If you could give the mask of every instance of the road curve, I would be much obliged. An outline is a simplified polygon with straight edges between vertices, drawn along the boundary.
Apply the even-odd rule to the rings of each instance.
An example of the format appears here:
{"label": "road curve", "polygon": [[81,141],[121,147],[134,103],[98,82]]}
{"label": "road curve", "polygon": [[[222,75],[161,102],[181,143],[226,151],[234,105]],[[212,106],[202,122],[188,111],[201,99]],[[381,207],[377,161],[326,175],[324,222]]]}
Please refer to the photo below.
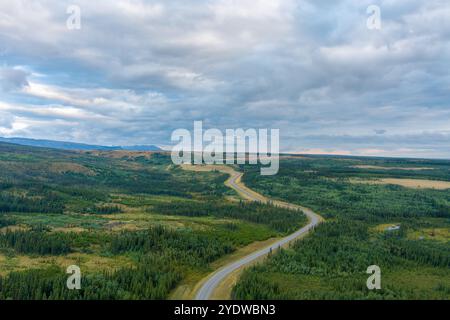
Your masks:
{"label": "road curve", "polygon": [[321,216],[315,213],[311,209],[280,201],[272,201],[259,194],[245,186],[240,185],[238,181],[242,178],[243,173],[237,172],[234,171],[229,179],[227,180],[226,185],[235,190],[248,200],[252,201],[256,201],[264,203],[271,203],[277,206],[290,209],[299,209],[308,217],[309,221],[307,225],[290,235],[261,250],[255,252],[221,268],[208,277],[206,281],[199,290],[195,298],[197,300],[206,300],[210,299],[215,289],[225,278],[238,269],[268,254],[273,250],[275,250],[304,235],[317,225],[323,220]]}

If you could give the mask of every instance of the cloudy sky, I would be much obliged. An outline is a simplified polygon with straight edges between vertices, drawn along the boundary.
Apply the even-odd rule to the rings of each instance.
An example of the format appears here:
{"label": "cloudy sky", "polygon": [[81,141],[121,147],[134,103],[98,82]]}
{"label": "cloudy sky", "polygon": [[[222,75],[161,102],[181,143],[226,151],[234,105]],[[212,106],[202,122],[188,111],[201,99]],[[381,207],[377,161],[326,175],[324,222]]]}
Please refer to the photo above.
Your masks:
{"label": "cloudy sky", "polygon": [[[39,138],[111,145],[124,144],[169,144],[172,131],[178,128],[192,129],[194,120],[202,120],[207,128],[280,128],[280,143],[284,151],[314,153],[432,157],[450,158],[450,2],[446,0],[361,0],[355,1],[295,0],[96,0],[0,0],[0,136]],[[81,29],[67,29],[68,5],[78,5],[81,11]],[[368,5],[377,5],[381,10],[381,30],[367,28]]]}

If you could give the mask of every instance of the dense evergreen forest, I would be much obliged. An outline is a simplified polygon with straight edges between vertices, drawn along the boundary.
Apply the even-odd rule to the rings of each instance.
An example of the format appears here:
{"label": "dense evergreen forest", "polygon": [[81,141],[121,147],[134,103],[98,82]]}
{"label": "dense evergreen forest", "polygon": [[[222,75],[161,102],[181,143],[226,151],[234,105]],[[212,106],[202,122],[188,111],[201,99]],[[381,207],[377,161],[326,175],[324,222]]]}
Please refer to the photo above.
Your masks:
{"label": "dense evergreen forest", "polygon": [[0,197],[0,213],[15,212],[28,212],[51,213],[62,213],[64,209],[64,206],[59,199],[52,194],[47,194],[40,198],[32,198],[21,195],[8,194],[7,191],[3,191]]}
{"label": "dense evergreen forest", "polygon": [[[370,185],[362,181],[391,177],[403,179],[422,179],[450,181],[450,161],[427,160],[311,157],[285,160],[278,175],[271,177],[260,177],[255,167],[243,166],[245,183],[264,194],[277,198],[311,207],[328,220],[318,227],[311,236],[297,242],[288,249],[275,253],[263,263],[246,271],[234,289],[233,296],[239,299],[450,299],[450,190],[418,189],[391,184]],[[378,265],[382,271],[382,289],[373,291],[366,289],[366,270],[369,265]],[[397,225],[401,229],[389,231],[387,226]]]}
{"label": "dense evergreen forest", "polygon": [[70,236],[62,233],[49,233],[41,231],[6,231],[0,235],[0,248],[10,248],[19,253],[33,253],[43,255],[58,255],[67,253],[71,251],[70,244]]}
{"label": "dense evergreen forest", "polygon": [[[260,204],[242,203],[234,192],[224,186],[227,175],[216,172],[198,174],[173,166],[169,155],[163,153],[103,152],[77,152],[18,146],[0,143],[0,299],[166,299],[180,282],[189,277],[208,274],[211,270],[211,263],[245,245],[285,234],[306,223],[303,213]],[[82,271],[82,290],[69,290],[66,286],[67,275],[65,269],[71,264],[79,265]]]}
{"label": "dense evergreen forest", "polygon": [[225,203],[217,201],[212,201],[203,203],[189,202],[183,202],[161,203],[151,209],[162,214],[196,217],[205,216],[212,216],[222,218],[231,218],[243,220],[266,225],[273,229],[283,233],[290,233],[298,229],[306,223],[306,217],[300,212],[276,207],[272,205],[265,205],[258,203],[249,203],[241,201],[237,204],[229,203]]}
{"label": "dense evergreen forest", "polygon": [[[103,252],[115,255],[127,252],[134,252],[138,253],[134,267],[121,268],[117,270],[106,270],[100,273],[90,274],[83,278],[82,290],[78,291],[68,290],[64,287],[67,277],[63,269],[53,266],[38,270],[34,269],[23,272],[12,272],[7,278],[0,278],[0,299],[10,298],[15,299],[164,299],[174,287],[183,277],[188,268],[207,268],[208,264],[223,255],[232,252],[234,248],[232,243],[223,243],[212,234],[204,233],[199,234],[187,231],[178,232],[161,227],[155,227],[144,231],[122,232],[111,235],[105,239]],[[18,251],[31,252],[39,254],[64,254],[64,250],[76,245],[76,240],[88,235],[72,235],[60,238],[45,239],[30,232],[9,234],[5,239],[14,237],[16,241],[11,241],[10,246],[21,240],[21,246],[13,246]],[[36,245],[34,246],[25,239],[35,239]]]}
{"label": "dense evergreen forest", "polygon": [[147,255],[140,258],[135,267],[131,268],[124,268],[111,272],[89,274],[82,278],[82,285],[81,290],[69,290],[63,285],[67,280],[67,275],[63,269],[54,266],[44,269],[33,269],[23,272],[12,272],[7,278],[0,278],[0,299],[38,300],[43,299],[70,299],[91,300],[106,299],[110,300],[127,299],[165,299],[170,291],[183,278],[183,270],[177,267],[177,261],[166,255]]}

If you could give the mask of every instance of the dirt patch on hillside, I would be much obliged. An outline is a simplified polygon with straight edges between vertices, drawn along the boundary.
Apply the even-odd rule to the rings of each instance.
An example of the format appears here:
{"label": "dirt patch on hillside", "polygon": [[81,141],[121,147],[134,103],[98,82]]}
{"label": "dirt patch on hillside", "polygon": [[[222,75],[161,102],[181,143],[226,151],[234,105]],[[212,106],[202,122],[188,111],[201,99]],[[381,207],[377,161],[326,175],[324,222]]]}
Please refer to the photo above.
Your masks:
{"label": "dirt patch on hillside", "polygon": [[450,229],[448,228],[426,228],[424,229],[416,230],[409,232],[407,236],[408,236],[409,239],[418,240],[433,240],[443,242],[445,243],[450,242]]}
{"label": "dirt patch on hillside", "polygon": [[52,231],[55,232],[72,233],[80,233],[88,231],[87,229],[80,227],[71,226],[69,227],[61,227],[53,228]]}
{"label": "dirt patch on hillside", "polygon": [[85,174],[83,175],[93,176],[97,174],[92,170],[80,164],[75,163],[57,162],[56,163],[52,163],[49,168],[50,172],[61,174],[70,173]]}
{"label": "dirt patch on hillside", "polygon": [[370,180],[351,179],[350,183],[361,183],[378,185],[379,184],[390,184],[397,185],[409,188],[420,189],[432,189],[443,190],[450,189],[450,182],[448,181],[427,180],[417,179],[406,179],[388,178],[384,178],[386,179]]}
{"label": "dirt patch on hillside", "polygon": [[134,159],[142,157],[149,159],[156,153],[162,153],[159,151],[129,151],[125,150],[107,151],[94,150],[92,151],[82,151],[83,153],[95,156],[116,159]]}
{"label": "dirt patch on hillside", "polygon": [[354,165],[356,166],[351,166],[351,168],[366,169],[372,169],[391,170],[397,170],[414,171],[433,170],[436,168],[424,167],[389,167],[370,165]]}
{"label": "dirt patch on hillside", "polygon": [[30,229],[30,227],[23,225],[10,225],[12,226],[8,226],[1,228],[0,229],[0,234],[3,234],[7,232],[25,231],[29,231]]}
{"label": "dirt patch on hillside", "polygon": [[195,165],[185,164],[181,166],[183,170],[198,172],[204,172],[219,171],[225,173],[231,174],[235,173],[235,170],[231,167],[224,165]]}

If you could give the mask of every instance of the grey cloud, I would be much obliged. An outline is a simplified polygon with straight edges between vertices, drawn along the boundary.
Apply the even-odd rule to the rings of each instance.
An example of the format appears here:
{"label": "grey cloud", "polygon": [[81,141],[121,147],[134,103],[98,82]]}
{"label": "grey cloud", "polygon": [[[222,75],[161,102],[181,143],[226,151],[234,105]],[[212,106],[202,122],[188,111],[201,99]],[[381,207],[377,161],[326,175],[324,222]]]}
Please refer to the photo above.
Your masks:
{"label": "grey cloud", "polygon": [[[251,0],[153,1],[77,1],[81,8],[82,29],[70,31],[65,28],[67,1],[42,0],[31,2],[19,0],[12,3],[0,3],[0,12],[9,18],[0,24],[0,42],[5,51],[4,59],[9,66],[20,64],[44,76],[26,75],[19,81],[9,81],[14,89],[24,94],[6,95],[3,100],[19,104],[23,109],[5,111],[12,117],[19,115],[27,121],[27,135],[47,134],[41,138],[62,138],[66,135],[83,142],[114,143],[118,140],[129,144],[152,143],[168,144],[171,130],[182,127],[191,128],[193,120],[203,120],[206,125],[222,128],[248,127],[279,128],[285,150],[296,150],[302,143],[323,148],[329,147],[344,150],[351,144],[360,148],[365,142],[370,148],[388,146],[392,149],[409,141],[408,136],[428,131],[443,132],[449,127],[450,76],[447,71],[450,60],[450,6],[447,1],[380,1],[383,23],[380,32],[366,29],[366,7],[374,1]],[[39,113],[28,100],[38,99],[43,106],[81,110],[71,115],[71,121],[62,113]],[[23,88],[37,84],[46,84],[65,96],[59,97],[29,92]],[[346,136],[363,137],[360,143]],[[45,127],[53,120],[56,124],[50,128]]]}
{"label": "grey cloud", "polygon": [[29,75],[29,73],[23,70],[15,68],[9,68],[3,67],[5,68],[0,68],[0,87],[5,91],[13,91],[21,89],[29,84],[27,78]]}

